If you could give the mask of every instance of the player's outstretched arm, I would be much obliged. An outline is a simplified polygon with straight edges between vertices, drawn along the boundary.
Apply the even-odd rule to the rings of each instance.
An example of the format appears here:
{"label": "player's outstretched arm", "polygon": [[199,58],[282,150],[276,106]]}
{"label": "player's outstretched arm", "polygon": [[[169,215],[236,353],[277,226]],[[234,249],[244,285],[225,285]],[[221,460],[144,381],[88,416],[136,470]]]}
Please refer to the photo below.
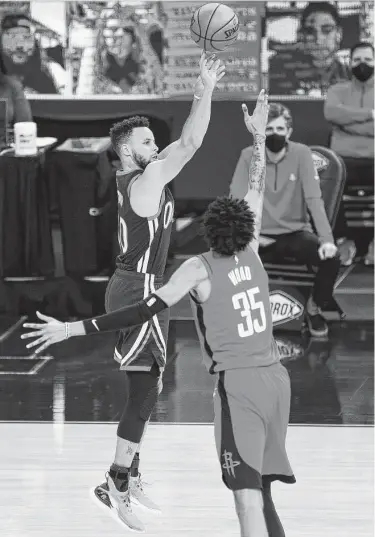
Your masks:
{"label": "player's outstretched arm", "polygon": [[246,105],[242,105],[244,116],[245,125],[254,138],[252,156],[249,168],[249,176],[248,191],[244,198],[255,215],[255,225],[254,238],[250,245],[254,251],[258,252],[261,226],[264,193],[265,187],[265,173],[266,169],[265,152],[265,134],[268,117],[268,96],[263,89],[258,97],[255,109],[252,116],[250,116]]}
{"label": "player's outstretched arm", "polygon": [[[190,125],[191,119],[194,115],[194,113],[203,95],[205,88],[200,74],[196,82],[194,92],[194,97],[190,113],[185,125],[187,127]],[[158,156],[158,160],[164,160],[181,142],[180,138],[173,142],[159,152]],[[207,61],[207,67],[211,67],[215,60],[215,54],[212,54]],[[219,81],[225,73],[223,65],[221,66],[221,73],[218,78]]]}
{"label": "player's outstretched arm", "polygon": [[45,350],[49,346],[74,336],[81,336],[93,333],[118,330],[142,324],[148,321],[159,312],[175,304],[200,283],[208,278],[207,269],[199,258],[195,257],[188,260],[172,275],[167,284],[143,300],[132,305],[104,315],[82,321],[70,323],[64,323],[52,317],[49,317],[37,312],[39,318],[44,323],[24,323],[23,327],[33,329],[33,331],[22,335],[21,339],[37,338],[28,344],[27,348],[39,347],[34,352],[39,353]]}
{"label": "player's outstretched arm", "polygon": [[137,180],[142,191],[148,190],[152,196],[159,194],[156,190],[162,188],[168,183],[173,180],[192,157],[201,145],[208,128],[211,114],[211,106],[212,94],[216,84],[224,75],[225,69],[221,62],[203,53],[200,62],[200,75],[203,86],[203,90],[199,99],[195,99],[190,116],[188,118],[183,128],[180,138],[164,150],[165,157],[149,164],[146,168],[141,177]]}

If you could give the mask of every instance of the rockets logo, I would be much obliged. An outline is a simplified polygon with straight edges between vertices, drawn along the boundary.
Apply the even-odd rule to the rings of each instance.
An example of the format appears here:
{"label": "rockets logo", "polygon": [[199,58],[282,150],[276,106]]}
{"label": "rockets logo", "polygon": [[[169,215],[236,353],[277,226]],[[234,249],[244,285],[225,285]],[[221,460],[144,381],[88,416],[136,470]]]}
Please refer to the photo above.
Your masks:
{"label": "rockets logo", "polygon": [[233,461],[233,455],[232,453],[225,450],[222,456],[224,459],[224,464],[222,465],[223,469],[227,470],[228,474],[232,476],[233,477],[235,477],[235,472],[234,470],[236,466],[240,465],[240,461]]}

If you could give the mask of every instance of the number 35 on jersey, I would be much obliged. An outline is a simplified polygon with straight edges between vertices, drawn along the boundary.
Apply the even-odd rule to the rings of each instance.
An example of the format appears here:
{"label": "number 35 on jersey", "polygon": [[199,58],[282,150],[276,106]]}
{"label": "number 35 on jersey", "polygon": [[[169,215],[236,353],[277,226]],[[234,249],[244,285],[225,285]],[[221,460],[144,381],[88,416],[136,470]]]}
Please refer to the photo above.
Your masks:
{"label": "number 35 on jersey", "polygon": [[254,287],[233,295],[232,300],[233,306],[235,310],[240,310],[240,314],[244,318],[244,322],[238,324],[238,333],[241,338],[252,336],[255,333],[260,333],[266,330],[266,317],[264,305],[262,301],[257,300],[257,296],[259,293],[259,287]]}

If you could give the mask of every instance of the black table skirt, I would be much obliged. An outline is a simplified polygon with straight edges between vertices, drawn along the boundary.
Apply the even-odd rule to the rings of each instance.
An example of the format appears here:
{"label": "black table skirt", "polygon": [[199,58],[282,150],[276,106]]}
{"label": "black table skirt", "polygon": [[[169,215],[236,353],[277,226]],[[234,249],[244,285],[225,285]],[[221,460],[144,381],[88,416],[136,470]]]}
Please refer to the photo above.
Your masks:
{"label": "black table skirt", "polygon": [[43,167],[45,155],[42,153],[34,157],[16,157],[12,154],[7,154],[0,156],[0,277],[31,276],[51,276],[54,272],[54,262],[48,206],[47,189]]}

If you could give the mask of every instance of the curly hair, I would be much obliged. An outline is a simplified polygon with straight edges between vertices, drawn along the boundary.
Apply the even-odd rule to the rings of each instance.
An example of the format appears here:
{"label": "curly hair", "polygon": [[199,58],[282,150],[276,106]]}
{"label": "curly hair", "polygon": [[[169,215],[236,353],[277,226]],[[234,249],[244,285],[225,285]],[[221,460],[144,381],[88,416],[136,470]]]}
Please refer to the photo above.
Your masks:
{"label": "curly hair", "polygon": [[132,116],[121,121],[113,125],[110,131],[110,137],[113,149],[119,154],[120,147],[124,142],[128,141],[134,129],[140,127],[145,127],[149,128],[149,121],[146,117],[142,116]]}
{"label": "curly hair", "polygon": [[208,206],[203,218],[203,234],[208,245],[215,253],[225,256],[231,256],[238,252],[245,250],[253,238],[255,227],[255,215],[250,209],[246,201],[241,199],[237,199],[230,196],[219,197]]}

